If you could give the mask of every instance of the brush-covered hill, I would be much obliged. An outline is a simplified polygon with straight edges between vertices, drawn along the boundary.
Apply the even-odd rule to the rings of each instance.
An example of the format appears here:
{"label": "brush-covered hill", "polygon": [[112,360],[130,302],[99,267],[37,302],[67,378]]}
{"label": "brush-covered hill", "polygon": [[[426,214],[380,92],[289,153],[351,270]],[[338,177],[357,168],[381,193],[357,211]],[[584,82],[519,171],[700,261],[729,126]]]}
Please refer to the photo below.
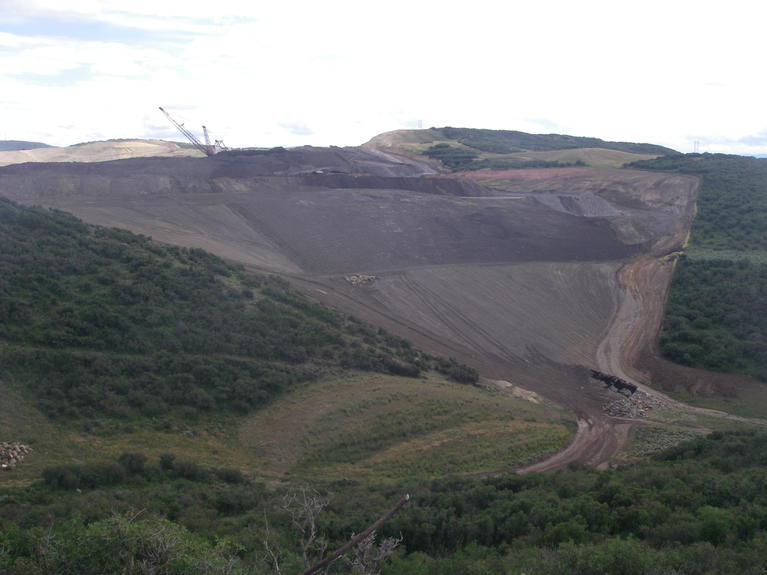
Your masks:
{"label": "brush-covered hill", "polygon": [[654,144],[604,141],[598,138],[553,134],[532,134],[516,131],[444,127],[421,130],[402,130],[385,133],[375,137],[363,146],[371,148],[385,150],[413,157],[430,158],[450,171],[494,169],[535,168],[581,166],[604,167],[619,167],[627,163],[664,155],[677,154],[675,150]]}

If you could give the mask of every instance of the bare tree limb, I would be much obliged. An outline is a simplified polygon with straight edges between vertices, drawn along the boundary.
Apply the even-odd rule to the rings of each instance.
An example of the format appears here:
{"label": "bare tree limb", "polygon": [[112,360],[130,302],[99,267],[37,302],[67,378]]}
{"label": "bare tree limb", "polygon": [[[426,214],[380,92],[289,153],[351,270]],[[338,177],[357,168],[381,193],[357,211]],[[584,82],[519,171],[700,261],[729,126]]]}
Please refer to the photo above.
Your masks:
{"label": "bare tree limb", "polygon": [[266,512],[264,512],[264,520],[266,533],[264,537],[263,544],[267,553],[266,560],[271,564],[273,572],[277,575],[282,575],[280,564],[279,550],[273,549],[270,543],[270,529],[267,517],[266,516]]}
{"label": "bare tree limb", "polygon": [[301,536],[300,543],[302,553],[304,568],[310,567],[311,554],[323,558],[328,542],[317,532],[317,517],[329,502],[329,498],[321,496],[316,490],[303,486],[296,492],[289,493],[284,496],[282,507],[290,515],[292,524]]}
{"label": "bare tree limb", "polygon": [[310,575],[326,567],[361,541],[368,537],[371,533],[379,528],[385,523],[405,505],[411,497],[407,494],[400,499],[396,505],[363,532],[355,536],[349,541],[341,547],[326,557],[321,561],[302,573],[301,575]]}

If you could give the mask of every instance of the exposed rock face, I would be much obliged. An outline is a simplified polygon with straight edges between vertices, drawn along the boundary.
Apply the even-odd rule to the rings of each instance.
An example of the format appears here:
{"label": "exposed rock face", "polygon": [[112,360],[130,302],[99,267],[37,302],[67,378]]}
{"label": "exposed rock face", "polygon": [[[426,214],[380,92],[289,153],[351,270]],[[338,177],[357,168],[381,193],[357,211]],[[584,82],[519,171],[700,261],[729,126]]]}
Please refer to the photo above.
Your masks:
{"label": "exposed rock face", "polygon": [[22,462],[25,456],[31,451],[29,447],[19,443],[14,443],[0,442],[0,469],[5,470],[10,470]]}

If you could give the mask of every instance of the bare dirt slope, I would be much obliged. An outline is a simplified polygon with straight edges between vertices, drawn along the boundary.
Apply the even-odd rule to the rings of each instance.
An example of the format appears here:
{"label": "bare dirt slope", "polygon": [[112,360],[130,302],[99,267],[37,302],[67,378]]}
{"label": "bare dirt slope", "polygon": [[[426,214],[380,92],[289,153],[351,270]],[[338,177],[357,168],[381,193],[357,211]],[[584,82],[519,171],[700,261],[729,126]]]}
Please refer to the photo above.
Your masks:
{"label": "bare dirt slope", "polygon": [[[628,301],[638,318],[664,297],[668,273],[657,280],[630,285],[625,271],[644,261],[653,263],[680,246],[691,212],[696,180],[682,176],[619,170],[516,170],[508,174],[473,173],[462,178],[435,176],[430,165],[363,149],[307,148],[201,159],[157,158],[84,165],[11,166],[0,170],[0,193],[17,201],[62,208],[94,223],[127,228],[170,243],[200,247],[263,270],[284,274],[309,295],[411,339],[426,350],[455,357],[472,365],[488,378],[509,381],[574,410],[581,423],[574,445],[539,469],[551,469],[576,460],[601,466],[619,449],[628,424],[610,419],[600,410],[606,396],[601,384],[589,379],[588,368],[615,368],[632,337],[642,341],[648,330],[616,332],[616,320]],[[482,186],[483,179],[493,182],[494,188]]]}
{"label": "bare dirt slope", "polygon": [[31,162],[98,162],[139,157],[178,157],[183,156],[200,157],[204,154],[192,148],[183,148],[171,142],[156,140],[118,140],[97,142],[65,147],[43,147],[31,149],[8,151],[0,151],[0,166]]}

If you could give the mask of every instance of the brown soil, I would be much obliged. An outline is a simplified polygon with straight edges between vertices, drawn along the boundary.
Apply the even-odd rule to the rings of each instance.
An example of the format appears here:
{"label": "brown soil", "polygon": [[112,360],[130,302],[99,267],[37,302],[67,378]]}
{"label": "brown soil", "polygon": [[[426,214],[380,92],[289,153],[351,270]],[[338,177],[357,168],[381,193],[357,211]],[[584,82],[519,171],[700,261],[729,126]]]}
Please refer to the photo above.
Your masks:
{"label": "brown soil", "polygon": [[[645,383],[656,376],[643,370],[656,337],[671,268],[667,255],[680,248],[692,211],[696,181],[690,177],[625,170],[570,169],[493,172],[491,189],[477,184],[486,174],[474,171],[465,178],[433,177],[432,166],[372,150],[300,148],[293,150],[198,159],[146,159],[85,165],[61,164],[11,166],[0,170],[0,193],[17,201],[66,209],[93,223],[127,228],[170,243],[200,247],[260,270],[282,274],[309,296],[406,337],[427,351],[453,357],[474,366],[487,378],[507,381],[575,411],[580,427],[571,447],[527,471],[558,468],[575,461],[603,467],[620,448],[632,424],[607,417],[601,408],[607,396],[601,384],[589,379],[589,367]],[[375,276],[376,280],[355,285],[343,278],[353,274]]]}

